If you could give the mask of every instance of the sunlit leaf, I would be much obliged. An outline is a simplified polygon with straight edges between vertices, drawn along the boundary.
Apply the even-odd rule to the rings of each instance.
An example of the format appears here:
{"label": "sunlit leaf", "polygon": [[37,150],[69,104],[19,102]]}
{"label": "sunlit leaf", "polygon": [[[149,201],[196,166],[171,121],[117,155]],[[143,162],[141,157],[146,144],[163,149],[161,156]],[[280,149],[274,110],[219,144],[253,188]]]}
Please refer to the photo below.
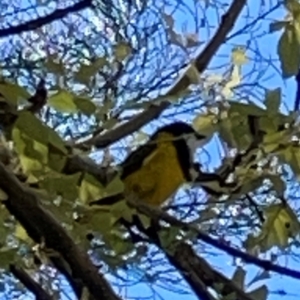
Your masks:
{"label": "sunlit leaf", "polygon": [[76,113],[78,110],[76,105],[74,102],[74,98],[72,94],[65,90],[60,90],[55,94],[49,97],[48,101],[48,105],[57,111],[63,113]]}
{"label": "sunlit leaf", "polygon": [[275,204],[268,207],[264,210],[265,217],[266,219],[258,236],[248,238],[246,245],[247,248],[252,248],[257,244],[260,248],[263,253],[275,246],[279,247],[280,249],[284,249],[288,246],[288,242],[289,238],[294,237],[299,234],[300,226],[299,222],[296,215],[292,209],[286,204]]}
{"label": "sunlit leaf", "polygon": [[245,64],[248,63],[248,59],[246,55],[246,48],[244,47],[237,47],[233,49],[231,54],[231,58],[234,65],[240,66]]}
{"label": "sunlit leaf", "polygon": [[86,174],[85,174],[83,180],[82,178],[81,184],[79,190],[79,197],[82,202],[85,203],[92,201],[97,200],[105,195],[105,192],[103,187],[99,182],[99,181],[95,179],[92,175]]}
{"label": "sunlit leaf", "polygon": [[16,226],[14,234],[17,238],[23,241],[28,242],[32,241],[30,237],[28,235],[26,231],[22,225],[19,222]]}
{"label": "sunlit leaf", "polygon": [[129,44],[124,42],[119,42],[114,48],[114,54],[115,58],[119,61],[123,61],[125,59],[130,55],[132,50],[130,45]]}
{"label": "sunlit leaf", "polygon": [[74,102],[78,109],[80,111],[86,115],[90,116],[91,115],[94,113],[95,113],[96,107],[94,103],[90,100],[85,98],[79,97],[75,97],[74,100]]}
{"label": "sunlit leaf", "polygon": [[233,92],[232,89],[238,86],[241,82],[241,73],[240,68],[238,65],[234,65],[231,73],[230,78],[223,88],[221,92],[224,97],[229,98],[233,96]]}
{"label": "sunlit leaf", "polygon": [[216,131],[216,122],[217,118],[215,114],[211,114],[210,113],[206,114],[199,114],[193,121],[193,127],[197,132],[201,134],[210,135]]}
{"label": "sunlit leaf", "polygon": [[26,99],[26,100],[31,96],[27,91],[26,89],[16,84],[15,84],[7,82],[5,83],[1,83],[0,86],[0,94],[2,94],[7,102],[11,103],[13,105],[17,105],[21,99]]}

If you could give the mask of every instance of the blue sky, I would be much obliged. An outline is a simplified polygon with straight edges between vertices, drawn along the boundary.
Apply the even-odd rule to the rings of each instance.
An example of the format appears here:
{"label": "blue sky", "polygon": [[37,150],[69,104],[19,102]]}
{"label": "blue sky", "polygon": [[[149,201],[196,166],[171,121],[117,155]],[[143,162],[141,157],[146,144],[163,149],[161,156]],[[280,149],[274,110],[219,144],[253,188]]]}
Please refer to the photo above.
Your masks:
{"label": "blue sky", "polygon": [[[254,58],[258,54],[253,50],[254,45],[259,52],[266,59],[270,57],[276,57],[278,39],[281,33],[266,34],[249,44],[249,34],[239,35],[235,38],[230,40],[227,44],[223,46],[209,67],[209,72],[213,73],[212,68],[223,64],[228,64],[231,50],[233,45],[247,45],[250,47],[247,52],[250,58]],[[270,89],[279,87],[283,88],[284,104],[292,110],[295,93],[295,82],[293,78],[285,81],[282,80],[280,73],[276,72],[276,68],[268,67],[260,82]],[[272,278],[266,281],[270,291],[274,291],[283,290],[289,293],[288,298],[292,300],[299,298],[300,293],[300,289],[298,281],[272,273]],[[127,289],[124,298],[129,299],[135,296],[140,296],[147,297],[148,291],[150,297],[153,293],[154,288],[163,299],[182,299],[183,295],[169,292],[164,289],[146,284],[141,284]],[[219,255],[207,255],[206,257],[211,265],[230,277],[235,269],[232,265],[232,258],[214,249],[210,249]],[[260,1],[249,1],[249,7],[243,13],[243,17],[240,17],[232,33],[239,30],[250,22],[246,20],[245,15],[252,16],[256,16],[260,8]],[[177,29],[180,30],[182,21],[186,23],[186,27],[189,31],[193,31],[194,27],[192,20],[186,12],[181,12],[177,11],[173,16]],[[257,30],[262,33],[267,33],[269,29],[268,27],[270,19],[283,19],[285,14],[284,10],[278,9],[266,18],[265,22],[260,22]],[[213,31],[218,24],[220,16],[216,14],[214,9],[207,9],[202,19],[209,22],[209,28]],[[281,263],[295,269],[300,268],[300,264],[288,257],[281,259]],[[247,281],[251,280],[257,273],[261,269],[248,265],[245,268],[247,272]],[[200,32],[200,39],[205,40],[212,35],[208,34],[207,25]],[[218,157],[215,144],[211,143],[207,148],[213,157]],[[250,71],[253,66],[251,63],[244,67],[243,71],[245,75]],[[268,299],[273,300],[279,300],[282,295],[270,294]],[[192,295],[188,296],[183,297],[188,300],[193,300],[197,298]],[[192,7],[192,0],[186,0],[185,5]],[[275,65],[279,71],[279,63],[276,61]],[[219,164],[217,160],[211,164]],[[248,77],[245,81],[249,78],[250,81],[255,79]],[[21,3],[27,5],[26,0]],[[133,270],[132,274],[135,274],[137,270]],[[24,296],[24,298],[31,299],[31,297]],[[158,294],[155,299],[159,299]]]}
{"label": "blue sky", "polygon": [[[284,109],[292,110],[296,89],[295,79],[282,80],[279,61],[274,64],[276,68],[268,67],[260,82],[267,88],[272,89],[282,87]],[[267,33],[255,41],[257,49],[262,56],[266,59],[272,57],[277,58],[277,45],[281,32],[269,34],[269,20],[282,20],[286,12],[282,9],[278,9],[268,16],[264,22],[259,22],[259,26],[257,30],[262,33]],[[251,286],[252,289],[266,283],[271,293],[267,299],[278,300],[285,294],[278,294],[278,292],[283,291],[287,293],[286,298],[291,300],[298,299],[300,294],[300,287],[298,281],[275,273],[271,273],[271,278],[257,283]],[[252,59],[257,55],[252,48],[254,43],[249,43],[249,34],[239,35],[235,38],[231,39],[227,45],[223,46],[209,68],[210,70],[214,66],[220,65],[224,63],[228,63],[232,45],[249,45],[250,49],[246,52]],[[212,248],[211,250],[219,255],[207,256],[209,263],[218,270],[231,277],[236,267],[232,267],[233,258]],[[245,265],[244,267],[247,272],[246,283],[250,282],[262,270],[252,265]],[[300,268],[299,262],[285,254],[279,261],[283,265],[296,269]],[[128,298],[140,295],[142,290],[144,297],[147,290],[147,285],[145,285],[129,289],[125,292]],[[182,295],[169,292],[161,288],[155,288],[164,299],[182,299]],[[260,1],[249,1],[247,14],[251,16],[257,16],[258,13]],[[173,16],[177,25],[178,30],[180,30],[180,24],[188,19],[186,13],[176,12]],[[219,24],[213,9],[206,11],[205,19],[209,20],[211,26]],[[249,21],[245,19],[245,9],[243,17],[239,19],[235,26],[234,30],[230,35],[244,27]],[[213,157],[218,157],[215,144],[211,143],[206,149],[211,153],[216,153],[211,155]],[[251,63],[243,68],[244,74],[247,74],[253,66]],[[197,299],[194,295],[184,295],[184,299],[191,300]],[[187,22],[187,28],[192,31],[194,27],[193,22]],[[201,38],[206,39],[206,27],[200,33]],[[152,294],[152,287],[148,287],[149,294]],[[192,1],[185,1],[186,5],[192,4]],[[216,160],[213,164],[219,164]]]}

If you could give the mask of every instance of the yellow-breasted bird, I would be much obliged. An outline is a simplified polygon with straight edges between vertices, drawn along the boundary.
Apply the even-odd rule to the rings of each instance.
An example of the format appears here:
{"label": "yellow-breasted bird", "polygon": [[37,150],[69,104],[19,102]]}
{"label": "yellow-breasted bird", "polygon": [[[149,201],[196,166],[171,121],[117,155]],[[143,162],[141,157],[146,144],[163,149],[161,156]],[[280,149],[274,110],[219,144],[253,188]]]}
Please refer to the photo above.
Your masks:
{"label": "yellow-breasted bird", "polygon": [[134,195],[140,200],[155,206],[159,206],[169,199],[177,190],[184,183],[193,181],[196,169],[196,164],[194,164],[194,153],[196,149],[207,142],[207,137],[196,132],[191,125],[179,121],[160,128],[152,135],[147,143],[139,147],[128,156],[121,165],[121,179],[124,183],[124,193],[110,196],[90,203],[90,205],[111,205],[123,199],[128,195]]}

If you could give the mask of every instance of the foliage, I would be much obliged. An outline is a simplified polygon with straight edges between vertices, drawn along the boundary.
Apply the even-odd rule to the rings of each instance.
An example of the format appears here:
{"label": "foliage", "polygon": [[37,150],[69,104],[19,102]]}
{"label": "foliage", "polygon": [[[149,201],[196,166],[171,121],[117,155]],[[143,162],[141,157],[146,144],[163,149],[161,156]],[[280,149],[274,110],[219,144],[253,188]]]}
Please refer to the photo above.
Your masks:
{"label": "foliage", "polygon": [[[0,158],[3,165],[25,186],[38,195],[41,206],[51,213],[72,238],[75,244],[89,254],[101,271],[121,281],[120,286],[129,286],[138,279],[181,295],[191,294],[200,299],[198,290],[183,270],[186,265],[175,255],[181,245],[193,245],[193,258],[202,266],[214,259],[199,236],[199,232],[218,239],[221,245],[228,244],[233,248],[239,248],[249,255],[260,258],[272,256],[272,263],[279,265],[281,256],[288,252],[296,256],[300,228],[298,198],[300,163],[298,113],[286,108],[286,98],[292,94],[281,85],[282,80],[297,76],[300,65],[299,56],[300,32],[299,20],[300,5],[297,0],[287,0],[281,5],[259,3],[262,12],[253,14],[253,18],[240,28],[235,28],[220,45],[224,42],[228,49],[215,52],[210,67],[200,70],[196,54],[203,44],[213,39],[214,33],[202,34],[212,25],[217,31],[221,23],[208,20],[212,10],[221,16],[226,2],[213,4],[209,1],[197,1],[192,11],[188,4],[171,2],[167,8],[162,1],[151,1],[143,4],[130,2],[125,8],[122,2],[108,6],[100,1],[92,8],[73,14],[53,23],[13,38],[7,37],[1,41],[0,123],[1,127]],[[121,218],[132,223],[136,216],[145,229],[151,228],[151,218],[121,201],[111,207],[91,208],[88,203],[97,199],[122,192],[124,188],[117,171],[108,183],[98,179],[103,167],[107,175],[135,147],[145,142],[155,129],[166,121],[171,122],[182,117],[192,123],[196,131],[211,137],[211,141],[196,158],[203,169],[222,176],[230,169],[225,179],[233,185],[226,189],[211,184],[213,190],[217,189],[218,194],[208,193],[197,184],[184,186],[163,210],[181,221],[180,225],[171,222],[160,231],[156,242],[138,233],[139,227],[133,232],[116,222]],[[1,292],[11,299],[25,288],[14,281],[12,274],[20,279],[10,266],[18,266],[30,273],[45,291],[59,299],[64,294],[61,272],[53,262],[59,255],[42,239],[37,243],[23,221],[4,202],[1,207],[0,244]],[[201,279],[206,285],[210,284],[216,295],[225,299],[273,299],[266,285],[271,278],[268,267],[249,283],[245,280],[247,268],[232,264],[235,271],[230,280],[210,266],[209,274]],[[255,47],[264,42],[266,25],[273,39],[278,38],[275,63]],[[37,88],[41,78],[46,80],[47,100],[36,110],[31,109],[45,95]],[[38,2],[35,7],[13,12],[23,20],[27,14],[38,17],[35,8],[45,4]],[[286,17],[272,22],[264,18],[275,11],[286,12]],[[195,29],[179,29],[179,19],[194,20]],[[117,135],[116,131],[123,123],[133,127],[132,134]],[[13,198],[1,182],[1,201]],[[1,16],[10,24],[9,8],[2,4]],[[141,113],[149,119],[143,128],[134,118]],[[81,164],[74,169],[70,161],[79,157]],[[267,80],[269,75],[278,77],[274,84]],[[22,197],[26,211],[26,189]],[[240,39],[242,34],[248,35],[245,42]],[[152,110],[164,108],[155,115]],[[91,241],[86,238],[92,235],[96,238]]]}

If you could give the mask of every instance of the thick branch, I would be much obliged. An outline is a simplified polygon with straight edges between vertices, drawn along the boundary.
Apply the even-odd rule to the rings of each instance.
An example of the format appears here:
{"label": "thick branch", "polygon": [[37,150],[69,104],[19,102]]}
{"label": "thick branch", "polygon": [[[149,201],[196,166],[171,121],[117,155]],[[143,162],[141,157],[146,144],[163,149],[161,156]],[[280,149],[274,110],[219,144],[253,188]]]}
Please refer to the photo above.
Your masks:
{"label": "thick branch", "polygon": [[[84,144],[93,145],[99,148],[104,148],[126,136],[132,133],[153,120],[159,117],[161,113],[172,104],[169,102],[163,102],[159,105],[153,105],[143,112],[134,117],[129,121],[102,135],[94,137]],[[234,0],[227,12],[222,18],[221,24],[219,26],[217,31],[214,36],[199,56],[195,59],[195,65],[199,73],[202,73],[207,67],[215,54],[225,40],[227,35],[232,29],[238,17],[246,3],[246,0]],[[185,73],[169,90],[163,97],[173,96],[177,94],[188,87],[191,82],[189,78]]]}
{"label": "thick branch", "polygon": [[183,222],[155,207],[151,207],[145,203],[135,201],[132,199],[128,200],[129,204],[137,209],[141,213],[155,220],[163,220],[171,225],[176,226],[184,230],[196,232],[198,239],[219,249],[234,257],[240,258],[247,263],[253,264],[265,270],[272,271],[284,275],[297,279],[300,279],[300,273],[299,271],[273,264],[270,260],[263,260],[255,257],[239,250],[235,248],[231,247],[224,243],[221,243],[217,240],[209,236],[205,233],[200,230],[196,225]]}
{"label": "thick branch", "polygon": [[191,246],[185,243],[181,242],[176,246],[174,255],[175,256],[171,257],[173,264],[176,264],[178,269],[181,269],[185,271],[189,277],[191,282],[195,283],[197,289],[197,279],[202,281],[207,287],[212,287],[219,286],[220,290],[216,291],[225,296],[235,292],[236,300],[253,300],[231,280],[219,272],[215,270],[202,258],[198,256],[194,251]]}
{"label": "thick branch", "polygon": [[13,214],[26,230],[28,234],[35,242],[39,243],[43,242],[47,248],[52,249],[67,262],[72,272],[72,276],[76,279],[81,279],[91,294],[95,299],[121,300],[114,292],[108,283],[98,271],[89,258],[88,255],[77,246],[65,230],[53,216],[40,205],[37,195],[22,185],[12,173],[8,171],[2,163],[0,163],[0,187],[8,196],[8,200],[4,203],[11,214]]}
{"label": "thick branch", "polygon": [[[197,297],[202,300],[212,300],[216,299],[208,292],[208,287],[211,287],[224,296],[234,293],[236,296],[235,300],[253,300],[241,289],[237,286],[229,279],[227,277],[216,271],[202,258],[195,253],[191,246],[182,241],[178,242],[174,241],[171,247],[164,248],[161,243],[157,233],[160,230],[156,227],[152,229],[151,227],[146,229],[143,226],[139,221],[135,220],[134,223],[139,230],[141,232],[148,236],[150,242],[154,244],[164,252],[170,263],[182,276],[190,286]],[[125,226],[129,229],[133,242],[143,241],[130,230],[130,225],[125,222]]]}
{"label": "thick branch", "polygon": [[93,1],[89,0],[83,0],[73,5],[63,9],[58,9],[56,10],[52,13],[43,17],[41,17],[37,19],[26,22],[22,24],[3,29],[0,30],[0,38],[2,38],[8,36],[19,34],[28,31],[35,30],[39,28],[56,20],[62,19],[64,17],[70,13],[78,12],[79,11],[91,6]]}
{"label": "thick branch", "polygon": [[53,300],[54,298],[49,295],[40,285],[27,274],[23,269],[19,268],[12,264],[11,266],[10,264],[10,271],[26,288],[35,295],[36,299],[43,300]]}

